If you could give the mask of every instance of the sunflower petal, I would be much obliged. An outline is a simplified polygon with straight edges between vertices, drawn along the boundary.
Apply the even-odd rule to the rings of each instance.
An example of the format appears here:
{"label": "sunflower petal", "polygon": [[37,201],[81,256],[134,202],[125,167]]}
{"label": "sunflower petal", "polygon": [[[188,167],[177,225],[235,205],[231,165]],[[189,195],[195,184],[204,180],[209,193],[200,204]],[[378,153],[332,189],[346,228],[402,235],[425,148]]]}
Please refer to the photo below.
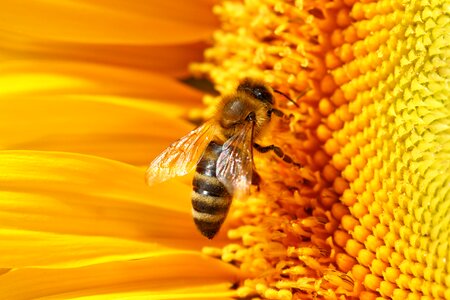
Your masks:
{"label": "sunflower petal", "polygon": [[21,269],[13,270],[0,276],[0,299],[33,299],[42,297],[69,298],[88,296],[92,295],[101,296],[131,292],[131,296],[136,292],[141,299],[145,294],[147,299],[163,299],[157,295],[164,295],[166,299],[182,298],[183,292],[196,289],[203,290],[209,285],[216,287],[220,286],[223,288],[218,292],[224,292],[224,283],[228,283],[228,289],[237,276],[236,269],[226,265],[216,260],[207,258],[199,254],[182,252],[169,252],[144,259],[119,262],[113,262],[70,269]]}
{"label": "sunflower petal", "polygon": [[215,20],[211,12],[211,5],[206,1],[187,2],[183,1],[140,1],[136,2],[116,1],[63,1],[34,1],[30,0],[10,1],[2,1],[2,8],[0,12],[0,28],[7,28],[9,32],[23,34],[32,38],[47,40],[58,40],[70,42],[113,44],[125,43],[132,44],[148,44],[179,43],[204,39],[211,34],[215,24]]}
{"label": "sunflower petal", "polygon": [[[220,300],[231,300],[236,299],[235,296],[236,292],[230,289],[230,282],[225,283],[204,285],[183,288],[178,288],[176,287],[168,289],[163,289],[155,292],[145,291],[117,292],[104,294],[100,295],[78,296],[73,297],[74,294],[64,294],[72,299],[97,299],[101,298],[108,299],[141,299],[148,300],[150,299],[159,300],[180,299],[185,300],[209,299]],[[44,299],[58,299],[57,295],[56,297],[47,297]],[[75,293],[76,296],[79,293]]]}
{"label": "sunflower petal", "polygon": [[0,229],[0,239],[2,243],[0,259],[0,266],[11,268],[36,267],[55,268],[61,268],[76,267],[114,261],[119,261],[143,258],[163,252],[170,248],[160,244],[136,241],[111,237],[58,234],[53,233],[11,229]]}
{"label": "sunflower petal", "polygon": [[117,66],[108,66],[99,64],[83,62],[73,62],[61,60],[51,63],[36,59],[27,59],[27,60],[3,62],[0,72],[0,94],[4,100],[6,95],[24,94],[29,95],[40,95],[45,94],[56,95],[78,94],[109,95],[156,99],[164,100],[164,103],[172,103],[182,107],[199,106],[203,94],[171,78],[156,73]]}
{"label": "sunflower petal", "polygon": [[25,36],[18,34],[8,32],[0,31],[0,58],[5,61],[18,60],[26,60],[30,58],[38,59],[50,64],[56,60],[69,60],[77,62],[92,62],[126,67],[157,72],[161,72],[173,76],[187,76],[188,64],[193,61],[200,61],[206,46],[205,42],[188,42],[180,44],[152,45],[141,44],[137,45],[123,44],[92,44],[54,41],[30,40]]}
{"label": "sunflower petal", "polygon": [[154,157],[172,142],[191,130],[192,126],[176,118],[183,110],[173,105],[158,102],[142,101],[129,98],[93,96],[79,96],[75,97],[58,95],[29,97],[30,96],[7,96],[0,100],[0,134],[2,138],[0,142],[0,149],[28,149],[77,152],[96,155],[141,165],[146,165]]}
{"label": "sunflower petal", "polygon": [[[0,151],[0,187],[0,223],[4,229],[15,229],[62,234],[111,237],[162,244],[168,246],[181,248],[196,249],[202,239],[196,231],[190,216],[190,186],[173,181],[151,187],[145,186],[143,169],[109,160],[88,156],[66,153],[22,151]],[[75,237],[71,242],[76,243]]]}

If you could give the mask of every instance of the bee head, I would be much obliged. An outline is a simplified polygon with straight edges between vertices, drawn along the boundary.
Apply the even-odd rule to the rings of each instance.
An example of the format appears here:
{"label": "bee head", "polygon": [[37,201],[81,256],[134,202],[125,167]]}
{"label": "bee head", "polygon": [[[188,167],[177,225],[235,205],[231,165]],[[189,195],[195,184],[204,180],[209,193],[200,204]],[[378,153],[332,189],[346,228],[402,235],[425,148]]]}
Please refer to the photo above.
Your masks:
{"label": "bee head", "polygon": [[229,130],[226,136],[232,136],[235,130],[239,129],[236,125],[252,122],[255,126],[255,133],[259,131],[262,126],[270,119],[268,116],[268,111],[272,108],[274,101],[271,88],[256,80],[246,79],[241,82],[237,88],[237,93],[231,94],[223,97],[221,105],[219,105],[219,114],[218,112],[219,121],[222,127]]}
{"label": "bee head", "polygon": [[272,94],[269,90],[264,84],[251,80],[247,78],[242,81],[239,85],[237,89],[238,92],[242,92],[267,104],[273,105],[273,98]]}

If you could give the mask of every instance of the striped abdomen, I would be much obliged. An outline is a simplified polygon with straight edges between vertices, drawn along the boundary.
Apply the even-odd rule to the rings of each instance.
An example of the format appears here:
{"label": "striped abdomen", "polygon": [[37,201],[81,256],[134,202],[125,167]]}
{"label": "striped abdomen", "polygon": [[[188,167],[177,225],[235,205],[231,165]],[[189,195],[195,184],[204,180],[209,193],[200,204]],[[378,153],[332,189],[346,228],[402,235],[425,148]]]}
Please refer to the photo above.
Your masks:
{"label": "striped abdomen", "polygon": [[201,233],[208,238],[211,239],[216,235],[226,217],[231,203],[232,197],[227,191],[225,187],[216,177],[216,164],[219,156],[222,150],[222,146],[212,141],[206,149],[202,158],[197,165],[196,172],[193,181],[193,185],[192,202],[193,210],[192,210],[194,222]]}

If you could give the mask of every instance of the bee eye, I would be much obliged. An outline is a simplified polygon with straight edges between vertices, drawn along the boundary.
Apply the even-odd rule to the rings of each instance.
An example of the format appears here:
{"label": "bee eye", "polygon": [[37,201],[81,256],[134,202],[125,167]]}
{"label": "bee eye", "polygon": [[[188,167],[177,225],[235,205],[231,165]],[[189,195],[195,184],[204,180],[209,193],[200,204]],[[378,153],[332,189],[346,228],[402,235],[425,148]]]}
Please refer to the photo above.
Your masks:
{"label": "bee eye", "polygon": [[245,80],[238,86],[237,90],[246,93],[246,94],[255,98],[261,101],[269,104],[273,104],[273,98],[271,93],[264,85],[257,83],[255,83],[249,80]]}
{"label": "bee eye", "polygon": [[263,99],[263,93],[259,88],[255,88],[253,91],[253,93],[256,98],[261,100],[262,97]]}
{"label": "bee eye", "polygon": [[264,87],[256,87],[252,89],[251,92],[255,98],[264,102],[272,103],[272,96],[270,92]]}
{"label": "bee eye", "polygon": [[256,121],[256,116],[255,112],[251,112],[246,118],[246,121],[250,121],[252,122]]}

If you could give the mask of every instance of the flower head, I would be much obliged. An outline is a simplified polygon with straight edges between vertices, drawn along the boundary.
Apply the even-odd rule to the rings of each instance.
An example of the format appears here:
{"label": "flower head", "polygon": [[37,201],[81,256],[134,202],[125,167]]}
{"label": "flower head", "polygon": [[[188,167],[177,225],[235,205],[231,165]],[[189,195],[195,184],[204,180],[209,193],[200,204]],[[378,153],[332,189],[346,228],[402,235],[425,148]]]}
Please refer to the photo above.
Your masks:
{"label": "flower head", "polygon": [[[0,12],[1,61],[0,88],[0,175],[0,298],[80,298],[85,297],[179,299],[250,297],[272,299],[301,299],[450,298],[449,206],[450,173],[449,102],[449,5],[443,1],[274,1],[270,0],[222,1],[213,8],[221,23],[217,24],[211,14],[211,2],[206,0],[187,5],[177,0],[156,8],[155,3],[95,2],[66,3],[25,1],[22,6],[6,3]],[[245,76],[261,80],[287,96],[277,95],[275,104],[287,117],[274,119],[262,142],[277,145],[303,167],[285,162],[270,154],[255,155],[255,163],[262,182],[246,201],[235,201],[220,235],[210,243],[196,232],[190,213],[190,183],[182,179],[147,188],[144,183],[144,166],[166,146],[193,128],[181,119],[210,117],[219,98],[205,95],[206,110],[198,105],[201,94],[175,80],[187,74],[186,65],[201,59],[201,52],[215,27],[212,44],[201,63],[191,64],[191,75],[208,76],[222,95],[232,91]]]}
{"label": "flower head", "polygon": [[245,76],[259,77],[299,102],[299,108],[290,104],[281,96],[278,105],[291,115],[290,124],[278,124],[271,132],[273,140],[305,166],[301,171],[269,158],[260,158],[259,164],[265,180],[259,193],[245,203],[237,204],[231,218],[234,223],[227,236],[235,242],[221,249],[206,249],[205,252],[239,266],[249,277],[238,290],[240,295],[258,295],[263,298],[278,299],[352,296],[363,300],[380,296],[401,299],[422,295],[432,298],[450,298],[448,235],[449,221],[449,119],[448,56],[449,18],[441,13],[449,7],[443,2],[410,2],[305,1],[287,2],[261,1],[225,1],[215,9],[222,21],[222,29],[215,32],[215,45],[206,51],[206,62],[192,66],[193,71],[209,75],[220,91],[227,91],[231,84]]}

